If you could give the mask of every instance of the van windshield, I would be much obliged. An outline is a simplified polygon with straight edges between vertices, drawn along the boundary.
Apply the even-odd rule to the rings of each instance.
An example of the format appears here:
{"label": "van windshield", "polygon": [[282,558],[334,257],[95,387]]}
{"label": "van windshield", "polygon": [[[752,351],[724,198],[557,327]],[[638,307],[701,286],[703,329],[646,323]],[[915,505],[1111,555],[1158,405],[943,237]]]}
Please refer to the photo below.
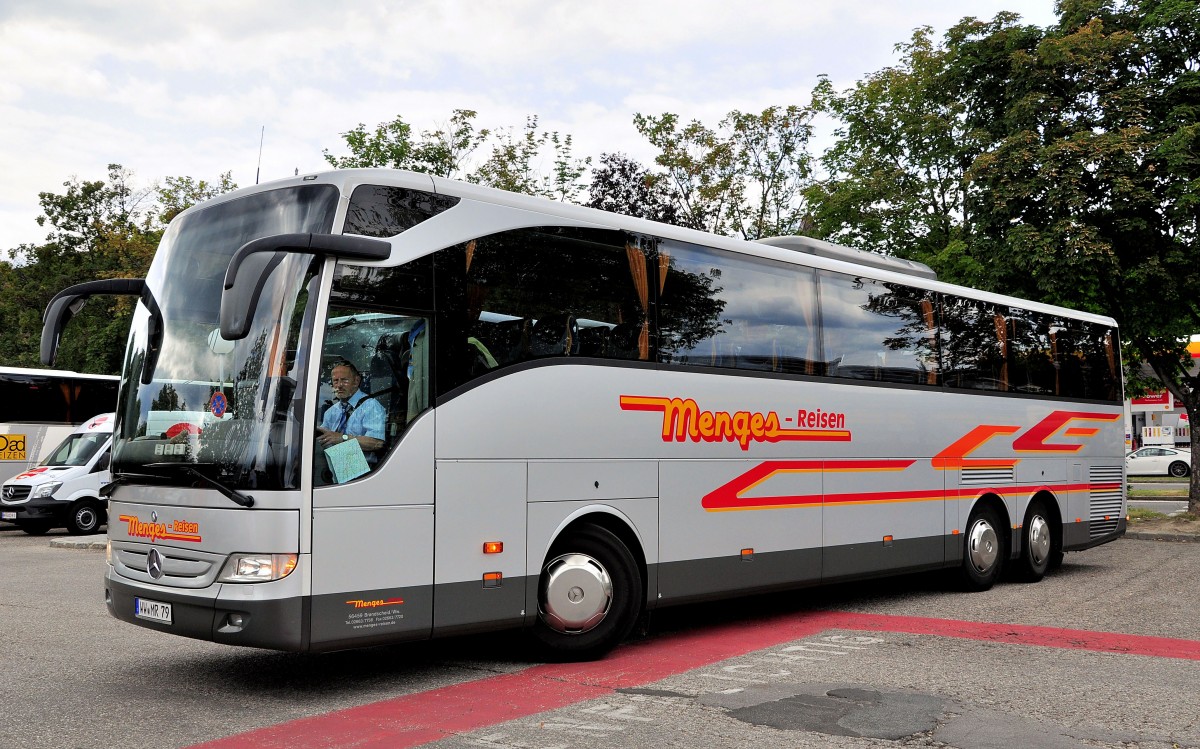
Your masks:
{"label": "van windshield", "polygon": [[76,434],[69,437],[41,464],[45,466],[85,466],[97,452],[108,442],[110,435],[106,433],[92,433],[90,434]]}

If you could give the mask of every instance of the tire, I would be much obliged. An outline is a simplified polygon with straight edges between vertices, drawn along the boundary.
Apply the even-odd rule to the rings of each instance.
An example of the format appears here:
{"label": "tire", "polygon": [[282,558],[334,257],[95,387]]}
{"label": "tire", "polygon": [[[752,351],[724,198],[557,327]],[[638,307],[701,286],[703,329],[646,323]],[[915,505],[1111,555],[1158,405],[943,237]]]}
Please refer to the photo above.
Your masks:
{"label": "tire", "polygon": [[36,536],[44,535],[51,529],[52,525],[51,521],[39,520],[25,521],[18,524],[22,531],[29,535]]}
{"label": "tire", "polygon": [[[1017,578],[1025,582],[1039,582],[1051,567],[1051,563],[1060,544],[1056,542],[1055,533],[1043,500],[1035,500],[1028,508],[1022,530],[1022,548],[1017,567]],[[1061,551],[1059,551],[1059,561],[1061,564]]]}
{"label": "tire", "polygon": [[67,518],[67,531],[73,535],[88,535],[97,533],[99,528],[105,521],[105,512],[102,506],[94,500],[84,499],[74,503]]}
{"label": "tire", "polygon": [[1177,461],[1170,464],[1168,471],[1169,475],[1179,478],[1186,477],[1190,474],[1190,466],[1183,462]]}
{"label": "tire", "polygon": [[570,533],[553,546],[540,576],[538,596],[538,616],[533,628],[533,635],[551,656],[571,660],[586,660],[598,658],[615,646],[629,634],[640,611],[643,597],[643,582],[636,561],[627,547],[615,534],[601,527],[588,525]]}
{"label": "tire", "polygon": [[973,511],[968,522],[965,534],[965,545],[962,563],[960,570],[960,582],[965,591],[985,591],[991,588],[1000,576],[1007,553],[1006,536],[999,516],[995,509],[983,504]]}

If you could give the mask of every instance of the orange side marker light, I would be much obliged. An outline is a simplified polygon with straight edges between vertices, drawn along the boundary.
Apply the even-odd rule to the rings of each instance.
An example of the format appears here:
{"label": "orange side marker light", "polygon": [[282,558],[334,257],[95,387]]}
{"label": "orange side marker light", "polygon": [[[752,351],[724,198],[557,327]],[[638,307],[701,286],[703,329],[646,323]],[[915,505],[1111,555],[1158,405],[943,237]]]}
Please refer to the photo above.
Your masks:
{"label": "orange side marker light", "polygon": [[504,547],[503,542],[497,541],[491,541],[483,543],[483,554],[497,554],[502,553]]}

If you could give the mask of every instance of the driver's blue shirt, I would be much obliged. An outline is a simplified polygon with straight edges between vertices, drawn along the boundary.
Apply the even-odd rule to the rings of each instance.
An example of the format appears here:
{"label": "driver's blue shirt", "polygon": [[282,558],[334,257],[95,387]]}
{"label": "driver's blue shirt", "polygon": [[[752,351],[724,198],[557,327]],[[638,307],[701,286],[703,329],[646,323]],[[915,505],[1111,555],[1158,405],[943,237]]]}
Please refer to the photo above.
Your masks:
{"label": "driver's blue shirt", "polygon": [[366,398],[366,394],[357,389],[348,400],[352,408],[348,416],[344,417],[345,401],[335,401],[325,413],[321,423],[321,427],[352,436],[367,436],[381,441],[385,439],[386,427],[386,410],[375,398]]}

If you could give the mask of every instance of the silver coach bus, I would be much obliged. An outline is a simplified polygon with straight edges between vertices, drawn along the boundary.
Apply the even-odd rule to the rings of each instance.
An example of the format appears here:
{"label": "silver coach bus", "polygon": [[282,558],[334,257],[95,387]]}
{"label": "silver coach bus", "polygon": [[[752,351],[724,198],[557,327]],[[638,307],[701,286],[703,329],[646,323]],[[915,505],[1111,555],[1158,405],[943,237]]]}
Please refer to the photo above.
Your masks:
{"label": "silver coach bus", "polygon": [[[925,267],[794,236],[752,243],[403,171],[350,170],[308,175],[234,192],[181,213],[168,228],[146,279],[87,283],[61,293],[48,309],[42,356],[50,361],[63,324],[78,301],[93,293],[132,293],[140,297],[126,353],[113,452],[106,598],[112,616],[143,627],[220,642],[299,651],[321,651],[505,627],[529,627],[545,645],[574,657],[594,657],[621,641],[641,611],[696,600],[946,567],[969,589],[988,589],[1010,565],[1021,578],[1037,581],[1069,552],[1112,541],[1124,532],[1122,386],[1116,325],[1112,319],[943,284]],[[357,371],[359,404],[385,414],[375,440],[316,438],[331,398],[331,369],[346,361]]]}

